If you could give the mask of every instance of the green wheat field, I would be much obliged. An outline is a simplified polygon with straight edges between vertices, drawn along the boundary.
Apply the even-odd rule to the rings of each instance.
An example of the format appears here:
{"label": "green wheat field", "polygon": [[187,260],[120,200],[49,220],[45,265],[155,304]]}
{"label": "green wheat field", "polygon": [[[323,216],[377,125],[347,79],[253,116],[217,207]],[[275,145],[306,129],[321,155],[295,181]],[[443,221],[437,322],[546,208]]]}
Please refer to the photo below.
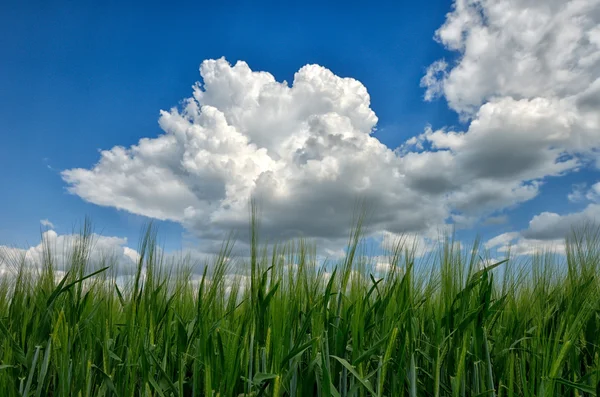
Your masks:
{"label": "green wheat field", "polygon": [[[13,275],[0,280],[0,396],[9,396],[220,396],[357,396],[600,396],[600,231],[587,227],[566,237],[567,247],[565,256],[543,251],[531,257],[494,262],[485,260],[478,242],[466,249],[447,238],[435,251],[419,259],[403,239],[389,246],[390,272],[377,274],[362,245],[363,225],[360,217],[350,236],[346,255],[342,260],[317,262],[315,246],[306,241],[267,246],[261,240],[255,214],[250,220],[250,252],[242,259],[231,258],[234,240],[225,240],[220,254],[195,277],[189,260],[166,261],[157,243],[157,229],[151,225],[145,228],[139,247],[141,257],[133,274],[121,283],[111,262],[90,264],[88,257],[93,248],[91,225],[85,222],[76,245],[70,249],[70,271],[58,273],[50,247],[38,267],[27,266],[24,259],[12,258]],[[231,273],[234,266],[247,272]]]}

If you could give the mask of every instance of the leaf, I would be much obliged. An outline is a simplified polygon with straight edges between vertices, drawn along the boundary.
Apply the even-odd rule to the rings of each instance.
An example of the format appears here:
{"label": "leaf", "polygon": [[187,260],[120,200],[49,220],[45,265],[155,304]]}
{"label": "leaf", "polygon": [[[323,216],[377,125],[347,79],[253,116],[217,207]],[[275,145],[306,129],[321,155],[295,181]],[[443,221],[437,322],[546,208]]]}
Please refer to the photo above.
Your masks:
{"label": "leaf", "polygon": [[185,351],[185,347],[186,347],[188,342],[187,337],[188,339],[188,334],[183,322],[179,316],[177,316],[176,325],[177,323],[177,343],[178,351],[181,352]]}
{"label": "leaf", "polygon": [[157,383],[153,376],[150,375],[148,378],[149,383],[150,383],[155,390],[161,397],[165,397],[165,395],[163,391],[161,386]]}
{"label": "leaf", "polygon": [[92,364],[92,368],[99,372],[105,383],[107,387],[114,395],[118,397],[118,394],[116,390],[113,382],[109,375],[106,374],[103,370],[96,366],[96,365]]}
{"label": "leaf", "polygon": [[592,396],[597,396],[595,387],[581,383],[577,383],[561,378],[550,378],[553,380],[557,382],[566,386],[568,386],[586,393],[588,393]]}
{"label": "leaf", "polygon": [[41,348],[40,346],[36,346],[36,348],[32,362],[29,372],[26,385],[22,395],[24,396],[28,396],[29,394],[29,389],[31,388],[32,380],[33,382],[33,377],[39,356],[39,353]]}
{"label": "leaf", "polygon": [[389,332],[388,335],[387,335],[380,339],[376,342],[367,350],[366,350],[359,356],[354,361],[357,365],[368,359],[370,357],[375,354],[384,343],[388,341],[389,337],[388,339]]}
{"label": "leaf", "polygon": [[175,396],[178,397],[178,390],[163,368],[158,360],[155,356],[150,350],[146,349],[146,355],[149,356],[154,363],[158,369],[163,378],[167,383],[169,387]]}
{"label": "leaf", "polygon": [[108,353],[108,355],[115,360],[119,362],[122,362],[122,359],[111,350],[109,348]]}
{"label": "leaf", "polygon": [[270,301],[273,297],[277,290],[279,286],[279,280],[271,289],[265,297],[263,301],[263,308],[264,308],[268,307]]}
{"label": "leaf", "polygon": [[125,301],[121,292],[117,284],[115,282],[114,286],[117,293],[117,295],[122,307],[125,307],[126,305]]}
{"label": "leaf", "polygon": [[10,342],[12,349],[14,350],[15,356],[18,362],[26,367],[27,367],[26,358],[25,353],[17,342],[13,337],[8,329],[4,324],[0,318],[0,333],[3,333]]}
{"label": "leaf", "polygon": [[333,355],[330,357],[332,357],[341,363],[368,391],[373,395],[377,395],[374,390],[373,390],[369,381],[365,379],[362,378],[355,369],[349,362],[342,358]]}
{"label": "leaf", "polygon": [[476,279],[489,272],[495,268],[503,264],[508,262],[508,259],[503,259],[505,260],[500,261],[476,272],[472,274],[472,279]]}
{"label": "leaf", "polygon": [[332,383],[332,381],[329,370],[327,367],[325,356],[322,352],[321,354],[321,364],[323,376],[322,384],[323,393],[325,397],[340,397],[340,394]]}
{"label": "leaf", "polygon": [[63,287],[61,287],[66,281],[66,277],[68,276],[68,272],[54,291],[50,297],[47,302],[47,308],[56,300],[59,295],[68,290],[75,285],[84,281],[85,280],[90,278],[109,269],[109,267],[105,267],[78,279]]}
{"label": "leaf", "polygon": [[276,374],[268,373],[258,373],[254,376],[253,380],[253,384],[259,385],[265,381],[273,379],[274,379],[278,376]]}
{"label": "leaf", "polygon": [[383,337],[372,345],[369,349],[365,351],[359,356],[358,356],[356,360],[354,360],[355,364],[356,365],[357,365],[369,358],[370,356],[375,354],[384,343],[389,340],[390,331],[387,335]]}
{"label": "leaf", "polygon": [[38,375],[36,397],[40,397],[42,394],[44,383],[45,378],[49,367],[49,363],[52,349],[51,350],[52,342],[52,337],[49,337],[45,352],[44,357],[40,371]]}
{"label": "leaf", "polygon": [[283,369],[284,367],[288,362],[290,360],[296,357],[301,354],[305,351],[317,340],[318,340],[318,337],[314,337],[316,338],[313,338],[309,341],[299,346],[295,347],[282,359],[280,368]]}

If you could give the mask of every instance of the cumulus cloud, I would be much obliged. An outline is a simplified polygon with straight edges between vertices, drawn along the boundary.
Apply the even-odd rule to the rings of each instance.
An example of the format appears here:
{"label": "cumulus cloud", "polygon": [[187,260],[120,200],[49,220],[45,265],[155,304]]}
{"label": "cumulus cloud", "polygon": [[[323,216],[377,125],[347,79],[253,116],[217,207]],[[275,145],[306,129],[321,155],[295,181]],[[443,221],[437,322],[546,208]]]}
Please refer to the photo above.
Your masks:
{"label": "cumulus cloud", "polygon": [[[444,96],[452,109],[473,120],[471,124],[473,143],[461,142],[463,147],[474,148],[473,144],[483,141],[500,146],[491,160],[507,160],[510,168],[498,167],[499,172],[508,171],[513,167],[520,171],[545,164],[545,168],[560,160],[560,152],[572,150],[584,151],[599,146],[599,116],[597,110],[600,98],[600,0],[582,0],[538,2],[507,0],[457,0],[445,23],[436,33],[437,40],[460,56],[457,63],[445,73],[439,75],[439,63],[432,64],[423,82],[432,97],[437,93]],[[510,154],[505,148],[506,144],[518,152]],[[489,138],[486,133],[491,129],[497,129]],[[561,165],[553,165],[558,168],[549,172],[560,172]],[[527,152],[531,153],[526,159],[522,156]],[[569,168],[567,164],[562,164],[562,168]],[[474,149],[479,155],[485,153]]]}
{"label": "cumulus cloud", "polygon": [[261,231],[266,238],[303,236],[318,237],[334,253],[345,240],[358,197],[366,200],[372,208],[371,229],[393,233],[427,233],[450,222],[469,226],[504,209],[511,208],[540,194],[545,178],[562,176],[591,163],[600,144],[600,29],[600,0],[585,0],[538,2],[510,0],[456,0],[442,27],[436,33],[436,39],[459,58],[455,62],[435,61],[422,79],[426,101],[442,96],[467,124],[464,129],[429,128],[393,151],[371,135],[379,119],[371,108],[367,88],[356,79],[340,77],[318,65],[305,65],[295,75],[291,84],[276,81],[270,73],[252,70],[244,61],[232,65],[224,59],[204,61],[200,68],[201,81],[193,87],[193,95],[176,108],[161,112],[159,122],[163,135],[145,138],[129,148],[118,146],[102,151],[98,162],[93,167],[64,170],[62,174],[70,192],[89,202],[154,218],[178,222],[201,238],[205,251],[211,251],[230,229],[247,230],[249,199],[255,196],[261,205]]}
{"label": "cumulus cloud", "polygon": [[[427,131],[419,138],[435,146],[449,147],[460,164],[468,164],[480,174],[492,175],[499,180],[512,180],[522,186],[528,181],[537,183],[549,176],[559,176],[597,162],[597,149],[600,145],[600,118],[597,110],[600,103],[600,0],[586,0],[536,2],[505,0],[457,0],[445,23],[436,33],[437,40],[459,55],[455,66],[440,71],[439,65],[433,64],[423,82],[428,91],[427,99],[442,95],[451,107],[470,122],[467,132]],[[600,208],[596,203],[596,185],[587,191],[585,185],[575,185],[568,197],[571,202],[592,201],[583,211],[564,214],[543,212],[533,217],[526,230],[501,234],[488,241],[486,246],[505,253],[509,247],[516,254],[530,254],[539,249],[550,249],[564,253],[564,238],[573,228],[597,220]],[[531,198],[537,194],[538,185],[531,191]]]}
{"label": "cumulus cloud", "polygon": [[[600,114],[597,110],[600,103],[600,0],[585,0],[538,2],[507,0],[456,0],[444,24],[436,33],[436,39],[459,57],[453,65],[441,60],[431,65],[421,83],[427,88],[426,100],[442,97],[469,123],[465,131],[429,128],[422,134],[407,141],[403,151],[413,147],[423,159],[430,159],[428,180],[443,180],[449,191],[458,189],[458,193],[448,196],[449,205],[464,211],[515,206],[538,195],[545,179],[552,176],[561,176],[593,163],[600,145]],[[576,192],[570,198],[576,200],[580,198]]]}
{"label": "cumulus cloud", "polygon": [[514,256],[532,255],[538,253],[549,252],[561,254],[565,254],[565,242],[564,238],[552,239],[543,239],[527,238],[518,232],[508,232],[497,236],[487,241],[485,245],[486,249],[495,249],[498,253],[505,254],[509,253]]}
{"label": "cumulus cloud", "polygon": [[494,208],[511,207],[538,195],[545,179],[552,176],[561,176],[593,163],[600,145],[600,115],[597,110],[600,103],[600,0],[588,0],[537,2],[506,0],[456,0],[442,27],[436,31],[435,39],[458,57],[452,65],[442,59],[431,64],[420,84],[426,88],[425,100],[444,97],[450,105],[469,125],[464,131],[427,128],[424,133],[407,141],[401,152],[415,151],[412,157],[417,164],[423,164],[421,173],[409,175],[412,184],[425,191],[436,189],[442,194],[453,192],[448,198],[449,205],[464,212],[478,213]]}
{"label": "cumulus cloud", "polygon": [[370,98],[365,87],[355,79],[338,77],[326,68],[314,65],[305,66],[297,72],[291,85],[277,82],[270,73],[252,71],[246,63],[238,62],[233,66],[223,59],[203,61],[200,71],[203,83],[195,85],[193,97],[186,99],[181,108],[162,112],[159,123],[165,133],[155,138],[145,138],[130,148],[116,147],[102,152],[99,162],[90,169],[70,169],[62,174],[71,192],[95,204],[111,206],[145,216],[179,222],[205,239],[220,239],[226,229],[247,230],[248,202],[251,197],[258,198],[261,208],[261,230],[266,236],[291,237],[300,235],[333,239],[346,238],[357,199],[364,199],[374,209],[371,221],[380,228],[394,232],[421,231],[444,222],[449,210],[438,196],[425,194],[406,183],[409,164],[371,135],[378,119],[370,107]]}
{"label": "cumulus cloud", "polygon": [[[42,241],[37,245],[24,249],[14,247],[0,246],[0,267],[5,270],[1,272],[15,271],[23,259],[30,269],[39,268],[46,261],[49,253],[55,270],[64,271],[69,269],[71,265],[71,255],[74,248],[81,244],[81,234],[71,234],[59,235],[53,230],[48,230],[42,233]],[[133,272],[136,262],[139,258],[137,251],[127,246],[127,239],[123,238],[91,234],[90,239],[88,263],[92,269],[101,265],[106,266],[110,265],[120,274],[129,274]]]}
{"label": "cumulus cloud", "polygon": [[569,234],[574,228],[581,227],[587,224],[597,224],[600,220],[600,205],[594,203],[588,205],[584,210],[563,215],[551,212],[543,212],[537,215],[532,218],[527,229],[522,232],[523,236],[530,238],[534,238],[542,240],[547,240],[563,238]]}
{"label": "cumulus cloud", "polygon": [[521,234],[524,238],[540,240],[554,240],[566,237],[578,228],[600,225],[600,182],[594,184],[586,190],[586,184],[577,184],[573,186],[573,191],[568,195],[569,201],[576,202],[588,201],[587,206],[582,210],[561,215],[553,212],[543,212],[534,216],[530,221],[527,229],[523,230]]}
{"label": "cumulus cloud", "polygon": [[[547,1],[539,2],[520,0],[456,0],[442,27],[437,30],[435,38],[449,49],[459,54],[459,60],[451,69],[437,78],[424,79],[424,84],[431,90],[430,97],[441,90],[452,108],[462,113],[475,114],[483,104],[494,98],[503,97],[517,100],[529,98],[570,98],[584,102],[590,108],[599,98],[595,95],[589,97],[584,93],[597,90],[600,65],[600,3],[596,0]],[[435,75],[441,68],[437,61],[430,68],[428,75]]]}
{"label": "cumulus cloud", "polygon": [[[583,210],[560,215],[553,212],[543,212],[532,217],[527,228],[519,232],[510,232],[501,234],[487,241],[486,248],[494,248],[501,252],[507,252],[511,246],[511,252],[521,255],[530,254],[542,250],[550,250],[560,253],[565,253],[565,238],[570,236],[575,231],[588,227],[600,227],[600,205],[596,201],[600,186],[597,182],[585,195],[581,190],[576,190],[578,196],[585,197],[591,201]],[[572,197],[573,193],[568,196]]]}

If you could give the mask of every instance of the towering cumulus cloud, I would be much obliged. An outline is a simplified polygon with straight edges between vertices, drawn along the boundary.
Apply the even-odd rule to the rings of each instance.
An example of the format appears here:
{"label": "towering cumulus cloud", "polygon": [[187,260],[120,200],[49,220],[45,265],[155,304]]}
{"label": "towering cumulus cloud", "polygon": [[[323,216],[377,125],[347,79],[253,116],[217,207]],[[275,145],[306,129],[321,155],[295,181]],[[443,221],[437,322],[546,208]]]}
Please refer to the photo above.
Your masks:
{"label": "towering cumulus cloud", "polygon": [[563,175],[595,162],[600,141],[600,2],[596,0],[551,1],[505,0],[457,0],[435,38],[457,57],[455,62],[440,60],[431,65],[421,82],[426,91],[425,99],[444,98],[466,123],[464,131],[435,127],[416,135],[394,151],[371,136],[378,120],[370,105],[368,90],[355,79],[338,77],[328,69],[315,65],[301,67],[291,84],[276,81],[270,73],[253,71],[245,62],[229,63],[224,59],[204,61],[200,68],[201,81],[181,107],[162,112],[158,122],[165,134],[142,139],[130,148],[116,147],[102,152],[100,160],[90,169],[69,169],[62,174],[71,192],[90,202],[155,218],[176,221],[203,238],[217,240],[231,228],[247,228],[249,198],[255,196],[261,201],[263,232],[269,235],[326,237],[333,239],[346,235],[357,197],[366,199],[374,210],[372,226],[391,233],[426,232],[451,221],[471,225],[489,216],[499,219],[499,212],[537,196],[545,178]]}
{"label": "towering cumulus cloud", "polygon": [[203,61],[200,70],[203,83],[195,85],[192,97],[185,100],[181,108],[162,113],[159,122],[165,133],[159,137],[142,139],[138,144],[129,148],[116,147],[102,152],[100,160],[92,169],[72,169],[62,173],[72,192],[93,203],[114,207],[155,218],[177,221],[205,237],[218,236],[220,231],[247,226],[249,197],[256,196],[261,203],[264,232],[268,234],[338,237],[345,236],[357,198],[366,199],[375,209],[375,222],[381,227],[395,232],[420,230],[443,223],[448,211],[435,195],[426,195],[406,182],[405,167],[401,158],[371,135],[378,119],[370,107],[370,98],[365,87],[355,79],[338,77],[325,68],[314,65],[305,66],[296,73],[292,85],[277,82],[270,73],[252,71],[245,62],[237,62],[233,67],[224,59]]}

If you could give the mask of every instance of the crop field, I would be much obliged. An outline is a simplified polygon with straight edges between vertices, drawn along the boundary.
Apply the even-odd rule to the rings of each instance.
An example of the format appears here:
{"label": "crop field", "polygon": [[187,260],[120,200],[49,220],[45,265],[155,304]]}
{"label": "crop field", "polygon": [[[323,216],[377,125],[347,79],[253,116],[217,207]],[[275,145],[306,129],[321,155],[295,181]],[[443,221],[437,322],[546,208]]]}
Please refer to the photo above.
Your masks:
{"label": "crop field", "polygon": [[156,228],[148,227],[140,243],[140,259],[134,272],[125,282],[119,279],[110,262],[90,265],[88,258],[92,245],[89,223],[82,229],[78,243],[70,251],[70,270],[65,273],[56,269],[50,249],[35,270],[17,257],[10,259],[14,272],[0,281],[0,396],[122,396],[345,396],[600,396],[600,233],[591,227],[568,236],[565,256],[542,252],[528,258],[494,262],[484,261],[477,243],[465,250],[448,239],[424,261],[400,240],[389,248],[390,270],[382,274],[376,271],[361,247],[362,226],[359,220],[350,237],[345,258],[332,262],[317,262],[315,246],[303,240],[268,248],[260,242],[253,217],[250,252],[235,265],[246,273],[233,272],[232,241],[225,241],[220,255],[195,276],[187,260],[176,263],[164,260],[157,245]]}

